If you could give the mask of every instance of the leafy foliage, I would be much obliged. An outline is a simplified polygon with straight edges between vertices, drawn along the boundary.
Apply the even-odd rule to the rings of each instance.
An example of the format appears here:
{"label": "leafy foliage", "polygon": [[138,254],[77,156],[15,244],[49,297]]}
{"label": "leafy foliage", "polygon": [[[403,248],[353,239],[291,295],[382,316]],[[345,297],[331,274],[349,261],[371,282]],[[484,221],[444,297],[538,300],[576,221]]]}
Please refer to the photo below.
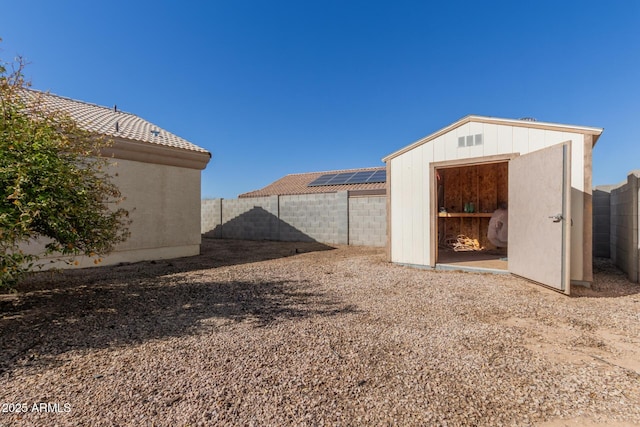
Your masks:
{"label": "leafy foliage", "polygon": [[[0,64],[0,287],[12,287],[27,273],[37,267],[40,257],[55,254],[66,256],[84,255],[95,256],[106,254],[113,250],[114,246],[128,238],[128,212],[116,206],[122,199],[120,191],[111,181],[111,176],[107,173],[108,159],[100,156],[101,149],[110,143],[105,139],[81,129],[67,114],[47,108],[43,100],[44,94],[30,90],[23,76],[24,62],[19,57],[14,64]],[[48,242],[44,253],[35,255],[22,252],[20,245],[42,236]]]}

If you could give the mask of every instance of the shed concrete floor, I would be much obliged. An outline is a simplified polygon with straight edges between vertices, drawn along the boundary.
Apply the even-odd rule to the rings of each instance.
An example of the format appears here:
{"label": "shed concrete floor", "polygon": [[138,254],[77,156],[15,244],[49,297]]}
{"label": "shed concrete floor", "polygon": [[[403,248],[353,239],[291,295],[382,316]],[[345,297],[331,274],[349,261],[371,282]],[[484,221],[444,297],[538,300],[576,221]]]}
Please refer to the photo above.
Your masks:
{"label": "shed concrete floor", "polygon": [[506,253],[501,254],[497,253],[475,251],[463,252],[459,252],[443,250],[439,250],[438,255],[438,264],[444,264],[452,266],[501,270],[508,271],[508,262],[506,259]]}

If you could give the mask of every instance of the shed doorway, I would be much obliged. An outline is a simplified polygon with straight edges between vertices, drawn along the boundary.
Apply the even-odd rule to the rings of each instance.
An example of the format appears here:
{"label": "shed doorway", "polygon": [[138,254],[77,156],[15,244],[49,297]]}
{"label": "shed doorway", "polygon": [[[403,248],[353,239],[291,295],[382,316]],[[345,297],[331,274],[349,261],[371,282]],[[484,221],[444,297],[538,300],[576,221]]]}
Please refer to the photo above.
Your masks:
{"label": "shed doorway", "polygon": [[434,167],[435,199],[437,203],[432,206],[437,238],[435,263],[436,268],[453,269],[486,270],[498,272],[508,272],[508,244],[495,239],[495,230],[489,238],[490,223],[495,227],[496,220],[490,221],[493,215],[500,207],[506,210],[496,212],[496,216],[504,216],[504,227],[502,237],[509,231],[506,215],[509,200],[509,162],[507,158],[499,161],[480,163],[441,165]]}

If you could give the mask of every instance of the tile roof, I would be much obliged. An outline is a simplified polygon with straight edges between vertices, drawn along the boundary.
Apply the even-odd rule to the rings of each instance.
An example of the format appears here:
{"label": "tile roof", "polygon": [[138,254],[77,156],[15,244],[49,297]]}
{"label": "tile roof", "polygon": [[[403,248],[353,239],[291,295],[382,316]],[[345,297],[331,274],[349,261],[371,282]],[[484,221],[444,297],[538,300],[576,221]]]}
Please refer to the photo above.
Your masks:
{"label": "tile roof", "polygon": [[27,90],[27,99],[34,101],[39,97],[44,107],[64,112],[70,115],[81,128],[107,136],[187,150],[209,154],[208,151],[176,135],[171,133],[148,121],[134,114],[118,110],[114,106],[113,108],[101,106],[44,92],[33,90]]}
{"label": "tile roof", "polygon": [[340,191],[373,190],[386,190],[386,183],[373,183],[353,184],[331,185],[308,187],[310,183],[319,177],[325,174],[332,174],[353,172],[385,170],[385,167],[372,167],[370,168],[352,169],[331,171],[290,174],[272,183],[261,189],[241,194],[237,197],[242,198],[260,197],[276,195],[293,195],[323,193],[328,193]]}

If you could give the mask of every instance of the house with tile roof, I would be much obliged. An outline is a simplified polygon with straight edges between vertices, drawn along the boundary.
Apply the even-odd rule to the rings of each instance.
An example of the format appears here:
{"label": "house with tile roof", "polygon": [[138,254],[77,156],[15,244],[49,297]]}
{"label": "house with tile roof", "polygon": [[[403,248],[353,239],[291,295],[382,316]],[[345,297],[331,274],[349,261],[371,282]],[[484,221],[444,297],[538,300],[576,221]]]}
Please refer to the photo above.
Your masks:
{"label": "house with tile roof", "polygon": [[386,171],[385,167],[366,168],[302,173],[286,175],[261,189],[241,194],[237,197],[244,198],[261,197],[279,195],[293,195],[335,193],[341,191],[348,191],[350,195],[386,195]]}
{"label": "house with tile roof", "polygon": [[[40,103],[44,108],[65,112],[83,129],[106,136],[112,141],[112,145],[103,151],[103,155],[111,158],[109,172],[125,199],[120,206],[129,211],[131,222],[129,239],[103,260],[102,265],[190,256],[199,254],[201,241],[200,222],[201,171],[206,167],[211,157],[208,151],[134,114],[122,111],[115,107],[106,107],[43,92],[30,90],[25,93],[28,100]],[[28,245],[27,250],[37,252],[41,249],[42,241]],[[80,266],[94,266],[93,260],[80,258]],[[53,264],[62,268],[66,264]]]}

